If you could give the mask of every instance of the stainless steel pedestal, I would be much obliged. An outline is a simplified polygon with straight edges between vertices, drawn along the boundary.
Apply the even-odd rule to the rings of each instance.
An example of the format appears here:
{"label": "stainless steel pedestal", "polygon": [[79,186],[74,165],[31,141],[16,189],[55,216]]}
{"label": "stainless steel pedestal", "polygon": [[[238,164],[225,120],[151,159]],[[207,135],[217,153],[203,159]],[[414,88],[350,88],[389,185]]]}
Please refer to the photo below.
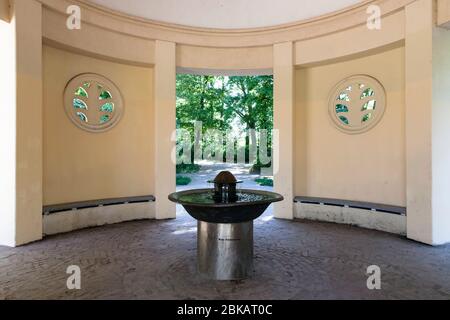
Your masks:
{"label": "stainless steel pedestal", "polygon": [[198,266],[199,272],[214,280],[236,280],[245,278],[253,271],[253,221],[241,223],[224,224],[210,223],[198,221]]}

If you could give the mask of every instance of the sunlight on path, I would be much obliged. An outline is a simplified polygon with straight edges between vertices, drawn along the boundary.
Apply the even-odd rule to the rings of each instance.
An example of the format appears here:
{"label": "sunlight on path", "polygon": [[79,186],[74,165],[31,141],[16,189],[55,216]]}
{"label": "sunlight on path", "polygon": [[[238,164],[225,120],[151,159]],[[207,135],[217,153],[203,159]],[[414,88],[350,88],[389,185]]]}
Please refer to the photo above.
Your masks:
{"label": "sunlight on path", "polygon": [[[230,171],[238,180],[242,180],[244,182],[237,188],[246,189],[251,189],[273,191],[273,187],[265,186],[261,186],[254,181],[261,176],[257,174],[249,174],[249,170],[252,165],[244,164],[217,163],[210,161],[202,160],[202,161],[195,162],[201,166],[200,172],[189,174],[181,174],[179,175],[189,177],[193,180],[188,186],[177,186],[177,191],[202,188],[211,188],[214,186],[206,181],[213,180],[218,173],[225,170]],[[177,204],[177,215],[187,214],[181,206]],[[269,207],[269,212],[272,210]]]}
{"label": "sunlight on path", "polygon": [[213,180],[218,173],[225,170],[230,171],[239,180],[243,180],[243,183],[238,186],[240,188],[246,188],[271,191],[274,187],[261,186],[254,181],[255,179],[261,176],[257,174],[249,174],[249,170],[252,165],[244,164],[214,163],[213,162],[204,160],[197,162],[201,167],[200,172],[189,174],[179,174],[183,176],[189,177],[193,180],[188,186],[177,186],[177,191],[201,188],[212,188],[212,184],[207,183],[208,180]]}

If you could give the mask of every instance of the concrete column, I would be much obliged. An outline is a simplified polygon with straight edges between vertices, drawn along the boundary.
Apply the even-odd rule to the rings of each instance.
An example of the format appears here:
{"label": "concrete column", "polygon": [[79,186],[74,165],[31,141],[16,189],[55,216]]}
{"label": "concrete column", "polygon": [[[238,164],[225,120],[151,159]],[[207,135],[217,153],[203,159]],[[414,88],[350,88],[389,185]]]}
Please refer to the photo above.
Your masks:
{"label": "concrete column", "polygon": [[2,90],[2,124],[0,128],[0,201],[1,205],[0,210],[0,245],[14,246],[16,244],[15,237],[16,232],[15,223],[15,182],[16,156],[15,152],[16,146],[16,97],[15,93],[16,89],[15,72],[15,28],[13,24],[0,19],[0,37],[1,41],[0,60],[0,86]]}
{"label": "concrete column", "polygon": [[437,0],[437,23],[438,25],[446,28],[450,28],[450,1],[446,0]]}
{"label": "concrete column", "polygon": [[439,244],[450,243],[450,144],[450,59],[449,55],[450,51],[450,31],[445,29],[437,28],[433,28],[433,53],[432,57],[433,63],[433,91],[432,102],[433,106],[432,115],[432,144],[433,148],[432,157],[432,167],[433,181],[432,188],[433,210],[433,220],[432,224],[433,236],[433,244]]}
{"label": "concrete column", "polygon": [[450,115],[450,94],[448,88],[450,84],[450,63],[448,57],[448,53],[450,49],[450,35],[449,31],[437,28],[435,24],[434,6],[435,2],[427,0],[419,0],[407,6],[406,11],[406,137],[407,177],[407,236],[411,239],[434,245],[450,242],[450,198],[448,194],[450,187],[450,149],[448,144],[450,140],[450,127],[449,123]]}
{"label": "concrete column", "polygon": [[1,156],[0,171],[0,203],[2,203],[0,214],[0,245],[15,246],[42,239],[42,63],[42,23],[41,4],[34,0],[28,1],[11,1],[11,19],[9,23],[0,20],[0,38],[2,42],[2,49],[0,53],[0,85],[2,89],[2,125],[0,129],[0,152]]}
{"label": "concrete column", "polygon": [[155,100],[155,177],[156,219],[167,219],[176,217],[176,205],[168,200],[168,195],[176,190],[176,180],[175,164],[172,160],[171,155],[175,146],[175,141],[172,141],[172,135],[176,128],[176,47],[175,43],[163,41],[156,41],[155,48],[155,88],[154,92]]}
{"label": "concrete column", "polygon": [[293,219],[293,200],[294,196],[293,191],[293,124],[294,115],[293,113],[294,101],[294,50],[292,41],[284,43],[275,44],[273,50],[274,98],[274,129],[278,131],[278,140],[275,136],[274,142],[278,142],[279,150],[274,149],[274,190],[284,196],[285,200],[274,205],[274,214],[276,218],[289,219]]}
{"label": "concrete column", "polygon": [[2,20],[6,22],[9,22],[10,20],[10,13],[9,0],[0,0],[0,20]]}

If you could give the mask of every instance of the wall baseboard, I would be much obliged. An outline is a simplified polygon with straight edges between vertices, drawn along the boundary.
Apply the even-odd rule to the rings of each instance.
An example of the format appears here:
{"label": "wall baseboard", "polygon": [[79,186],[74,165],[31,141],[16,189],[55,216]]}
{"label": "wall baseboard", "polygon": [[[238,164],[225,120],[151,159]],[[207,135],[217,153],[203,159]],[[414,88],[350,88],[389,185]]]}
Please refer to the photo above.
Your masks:
{"label": "wall baseboard", "polygon": [[382,231],[402,235],[406,235],[406,216],[374,211],[363,209],[315,204],[299,203],[294,203],[294,217],[298,219],[303,219],[353,225],[360,227]]}
{"label": "wall baseboard", "polygon": [[64,233],[85,228],[118,223],[128,221],[150,219],[155,219],[155,202],[146,202],[142,203],[130,203],[115,205],[64,211],[43,216],[43,236]]}

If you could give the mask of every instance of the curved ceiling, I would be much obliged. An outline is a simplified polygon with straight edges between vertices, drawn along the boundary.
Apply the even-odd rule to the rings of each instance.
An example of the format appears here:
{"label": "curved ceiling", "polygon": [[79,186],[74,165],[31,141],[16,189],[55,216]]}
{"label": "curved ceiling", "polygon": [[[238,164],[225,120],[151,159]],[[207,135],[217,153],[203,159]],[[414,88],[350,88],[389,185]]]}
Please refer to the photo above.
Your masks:
{"label": "curved ceiling", "polygon": [[363,0],[248,0],[125,0],[88,0],[95,4],[130,15],[157,21],[195,27],[226,29],[236,29],[266,27],[295,22],[312,18],[337,11],[365,1]]}

